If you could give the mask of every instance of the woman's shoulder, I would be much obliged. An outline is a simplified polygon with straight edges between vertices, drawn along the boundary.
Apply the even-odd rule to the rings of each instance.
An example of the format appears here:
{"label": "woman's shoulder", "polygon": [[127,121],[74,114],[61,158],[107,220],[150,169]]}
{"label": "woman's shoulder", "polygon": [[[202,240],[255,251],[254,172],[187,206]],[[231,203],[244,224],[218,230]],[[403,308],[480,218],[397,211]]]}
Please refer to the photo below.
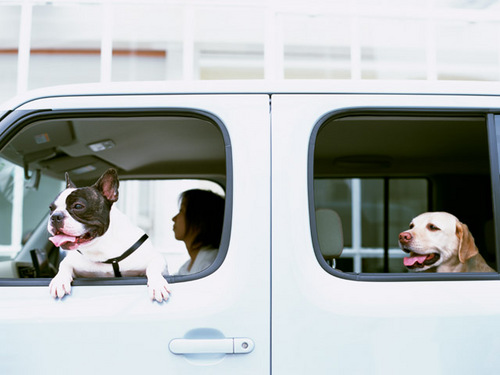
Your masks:
{"label": "woman's shoulder", "polygon": [[196,260],[200,259],[199,260],[204,263],[206,262],[210,262],[210,264],[214,261],[217,255],[218,251],[219,250],[214,248],[208,247],[203,247],[205,248],[201,248],[197,256]]}

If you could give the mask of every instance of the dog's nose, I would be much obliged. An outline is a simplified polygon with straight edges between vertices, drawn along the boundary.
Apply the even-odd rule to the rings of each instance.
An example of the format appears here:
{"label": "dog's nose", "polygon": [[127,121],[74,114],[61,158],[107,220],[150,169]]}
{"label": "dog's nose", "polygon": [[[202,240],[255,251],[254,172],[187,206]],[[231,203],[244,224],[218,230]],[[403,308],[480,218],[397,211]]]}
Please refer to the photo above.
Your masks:
{"label": "dog's nose", "polygon": [[399,235],[399,241],[403,243],[408,243],[412,238],[412,237],[411,233],[407,232],[401,232]]}
{"label": "dog's nose", "polygon": [[57,224],[57,223],[61,223],[63,221],[64,217],[63,213],[57,212],[56,212],[52,214],[50,219],[52,223]]}

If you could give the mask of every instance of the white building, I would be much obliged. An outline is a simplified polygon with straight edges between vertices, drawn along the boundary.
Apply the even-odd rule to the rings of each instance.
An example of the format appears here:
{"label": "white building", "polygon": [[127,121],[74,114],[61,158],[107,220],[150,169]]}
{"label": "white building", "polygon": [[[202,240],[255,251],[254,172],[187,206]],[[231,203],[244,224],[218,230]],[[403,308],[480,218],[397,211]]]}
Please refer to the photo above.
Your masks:
{"label": "white building", "polygon": [[277,0],[102,0],[4,1],[0,3],[0,102],[26,90],[59,84],[140,80],[283,79],[341,79],[478,80],[498,81],[500,77],[500,3],[495,0],[318,0],[304,2]]}

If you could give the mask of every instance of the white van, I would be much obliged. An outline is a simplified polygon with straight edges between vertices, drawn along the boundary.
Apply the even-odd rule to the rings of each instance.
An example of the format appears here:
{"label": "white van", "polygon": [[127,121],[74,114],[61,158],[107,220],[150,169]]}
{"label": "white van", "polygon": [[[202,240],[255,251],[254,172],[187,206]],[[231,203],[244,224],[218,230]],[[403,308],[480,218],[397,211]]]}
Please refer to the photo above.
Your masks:
{"label": "white van", "polygon": [[[157,83],[74,86],[33,91],[0,107],[0,374],[58,373],[81,374],[307,374],[496,374],[500,369],[500,279],[498,273],[463,273],[447,274],[408,272],[403,265],[404,253],[398,247],[398,236],[421,211],[448,211],[468,225],[485,260],[498,271],[499,250],[500,190],[499,171],[500,91],[496,85],[469,84],[317,82],[302,81],[281,83],[207,82],[185,84]],[[48,206],[61,189],[65,171],[79,187],[93,182],[107,167],[117,168],[121,181],[120,207],[147,232],[170,264],[172,297],[166,304],[149,301],[145,278],[75,279],[71,295],[56,301],[49,296],[48,284],[65,252],[51,246],[46,229]],[[194,275],[175,275],[188,254],[174,248],[171,215],[178,210],[178,193],[192,185],[214,190],[225,196],[224,226],[218,255],[212,266]]]}

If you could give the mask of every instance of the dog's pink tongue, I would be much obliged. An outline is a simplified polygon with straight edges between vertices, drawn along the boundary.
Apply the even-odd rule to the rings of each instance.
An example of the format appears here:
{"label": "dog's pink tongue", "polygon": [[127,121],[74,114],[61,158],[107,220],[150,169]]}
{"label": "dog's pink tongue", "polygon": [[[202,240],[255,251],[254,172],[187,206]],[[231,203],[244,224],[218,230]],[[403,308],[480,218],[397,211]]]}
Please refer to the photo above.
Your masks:
{"label": "dog's pink tongue", "polygon": [[69,242],[76,242],[76,237],[69,236],[65,235],[56,235],[54,236],[49,238],[49,239],[56,247],[60,247],[63,244]]}
{"label": "dog's pink tongue", "polygon": [[420,255],[413,253],[408,257],[403,258],[404,264],[406,266],[412,266],[416,263],[422,264],[426,259],[427,257],[427,255]]}

